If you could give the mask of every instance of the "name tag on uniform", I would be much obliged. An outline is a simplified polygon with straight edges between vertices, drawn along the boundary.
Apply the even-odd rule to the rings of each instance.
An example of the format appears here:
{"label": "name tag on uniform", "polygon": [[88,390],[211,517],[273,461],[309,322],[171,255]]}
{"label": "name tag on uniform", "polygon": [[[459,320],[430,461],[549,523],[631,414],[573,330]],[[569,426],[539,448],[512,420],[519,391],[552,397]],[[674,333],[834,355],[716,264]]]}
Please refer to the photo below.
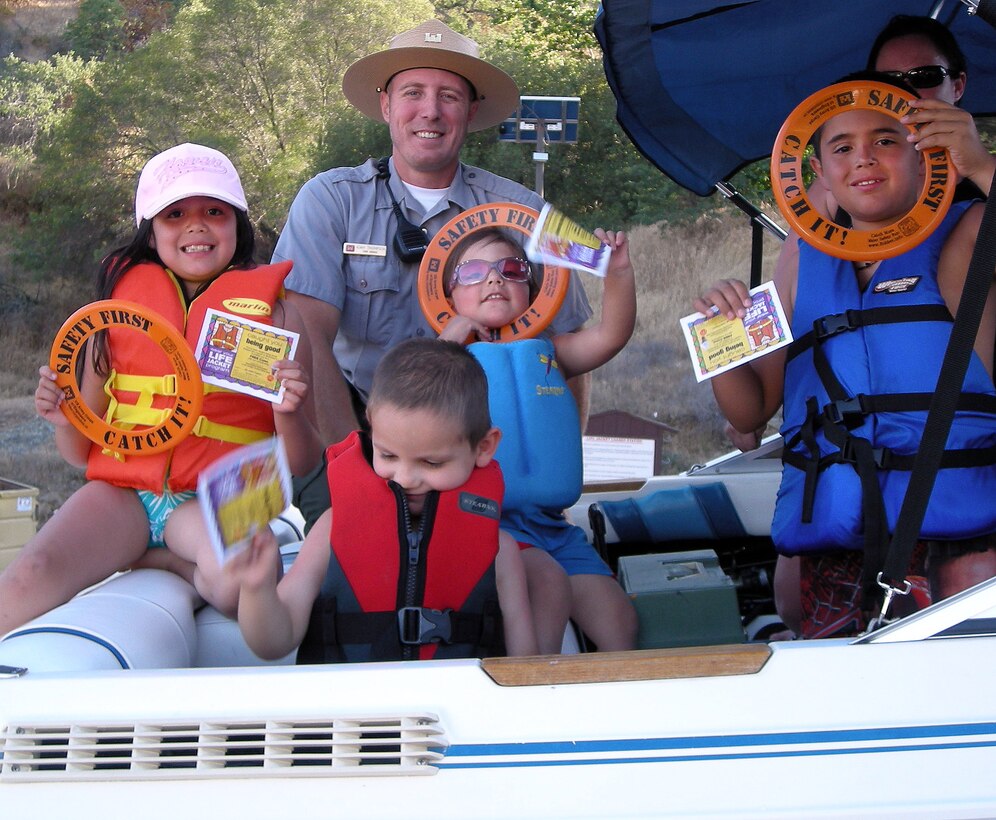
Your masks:
{"label": "name tag on uniform", "polygon": [[384,245],[344,242],[343,247],[343,253],[347,255],[373,256],[386,257],[386,246]]}

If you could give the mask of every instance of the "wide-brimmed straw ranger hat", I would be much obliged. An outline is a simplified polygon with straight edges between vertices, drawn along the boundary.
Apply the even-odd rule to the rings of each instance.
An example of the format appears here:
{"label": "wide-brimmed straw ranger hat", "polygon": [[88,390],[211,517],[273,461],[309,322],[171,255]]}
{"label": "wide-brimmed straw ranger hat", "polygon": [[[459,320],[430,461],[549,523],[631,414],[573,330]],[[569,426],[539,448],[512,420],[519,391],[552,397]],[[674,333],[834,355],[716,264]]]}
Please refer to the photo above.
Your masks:
{"label": "wide-brimmed straw ranger hat", "polygon": [[439,20],[431,20],[392,38],[387,49],[359,59],[346,70],[342,83],[344,94],[351,104],[368,117],[382,122],[380,94],[394,75],[401,71],[419,68],[442,69],[462,76],[472,84],[477,93],[478,109],[468,128],[472,132],[495,126],[504,120],[519,106],[519,90],[515,82],[508,74],[480,58],[477,43],[451,29]]}
{"label": "wide-brimmed straw ranger hat", "polygon": [[140,225],[143,219],[151,219],[166,207],[188,197],[205,196],[220,200],[242,211],[247,211],[246,197],[237,171],[226,155],[212,148],[192,143],[185,143],[173,147],[151,158],[141,172],[135,197],[136,222]]}

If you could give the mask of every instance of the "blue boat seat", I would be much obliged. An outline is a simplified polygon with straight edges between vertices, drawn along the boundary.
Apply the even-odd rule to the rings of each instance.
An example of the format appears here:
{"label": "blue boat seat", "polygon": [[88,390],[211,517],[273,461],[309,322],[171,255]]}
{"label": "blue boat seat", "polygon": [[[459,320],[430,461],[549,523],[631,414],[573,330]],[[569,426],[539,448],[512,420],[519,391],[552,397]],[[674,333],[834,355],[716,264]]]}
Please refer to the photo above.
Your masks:
{"label": "blue boat seat", "polygon": [[660,542],[686,540],[715,540],[740,537],[748,535],[722,482],[714,482],[664,489],[645,496],[615,501],[601,501],[599,506],[614,529],[621,542]]}

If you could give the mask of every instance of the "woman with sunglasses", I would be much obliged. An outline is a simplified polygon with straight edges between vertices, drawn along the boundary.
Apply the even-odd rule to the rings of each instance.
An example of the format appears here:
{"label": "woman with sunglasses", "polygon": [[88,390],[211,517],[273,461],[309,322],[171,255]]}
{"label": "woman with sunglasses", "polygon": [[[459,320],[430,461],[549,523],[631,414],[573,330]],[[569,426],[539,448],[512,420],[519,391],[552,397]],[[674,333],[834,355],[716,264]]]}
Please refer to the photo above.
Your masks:
{"label": "woman with sunglasses", "polygon": [[869,53],[868,68],[881,71],[903,80],[916,89],[922,100],[916,112],[903,118],[904,123],[920,126],[918,133],[907,138],[921,151],[937,147],[947,148],[953,162],[963,179],[973,184],[962,187],[957,198],[965,199],[988,195],[996,169],[996,157],[989,153],[980,138],[972,115],[956,106],[966,91],[967,71],[965,58],[950,30],[938,21],[928,17],[900,15],[893,18],[879,34]]}
{"label": "woman with sunglasses", "polygon": [[635,277],[624,232],[595,232],[612,250],[603,291],[601,319],[577,332],[504,343],[491,343],[492,332],[526,312],[541,283],[519,244],[499,229],[487,228],[467,235],[452,249],[443,272],[444,289],[456,312],[440,334],[441,339],[467,343],[488,374],[489,402],[493,423],[503,431],[496,457],[502,467],[506,485],[501,526],[521,544],[540,652],[559,653],[568,616],[573,620],[601,651],[631,649],[636,645],[637,619],[632,603],[583,532],[564,518],[563,510],[575,502],[581,491],[581,430],[576,408],[565,380],[591,371],[615,357],[632,335],[636,314]]}

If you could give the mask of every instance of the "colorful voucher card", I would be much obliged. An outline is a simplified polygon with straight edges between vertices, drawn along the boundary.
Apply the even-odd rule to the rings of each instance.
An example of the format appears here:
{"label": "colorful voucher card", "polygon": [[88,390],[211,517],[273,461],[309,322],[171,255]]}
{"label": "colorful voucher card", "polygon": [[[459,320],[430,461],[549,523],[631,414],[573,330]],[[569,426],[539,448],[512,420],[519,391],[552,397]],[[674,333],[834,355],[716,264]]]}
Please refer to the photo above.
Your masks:
{"label": "colorful voucher card", "polygon": [[682,330],[694,367],[696,379],[701,382],[787,345],[792,341],[792,335],[774,285],[768,282],[750,291],[753,302],[744,317],[731,320],[713,313],[706,316],[698,312],[680,319]]}
{"label": "colorful voucher card", "polygon": [[525,248],[527,257],[534,262],[578,270],[604,277],[612,249],[599,240],[597,236],[581,227],[547,203],[542,210]]}
{"label": "colorful voucher card", "polygon": [[290,506],[292,490],[290,473],[282,440],[278,437],[272,437],[240,448],[214,462],[201,472],[198,479],[197,496],[212,545],[221,564],[247,546],[253,535]]}
{"label": "colorful voucher card", "polygon": [[273,373],[273,363],[282,359],[293,359],[300,334],[210,308],[206,313],[195,351],[203,381],[279,404],[283,397],[283,386]]}

